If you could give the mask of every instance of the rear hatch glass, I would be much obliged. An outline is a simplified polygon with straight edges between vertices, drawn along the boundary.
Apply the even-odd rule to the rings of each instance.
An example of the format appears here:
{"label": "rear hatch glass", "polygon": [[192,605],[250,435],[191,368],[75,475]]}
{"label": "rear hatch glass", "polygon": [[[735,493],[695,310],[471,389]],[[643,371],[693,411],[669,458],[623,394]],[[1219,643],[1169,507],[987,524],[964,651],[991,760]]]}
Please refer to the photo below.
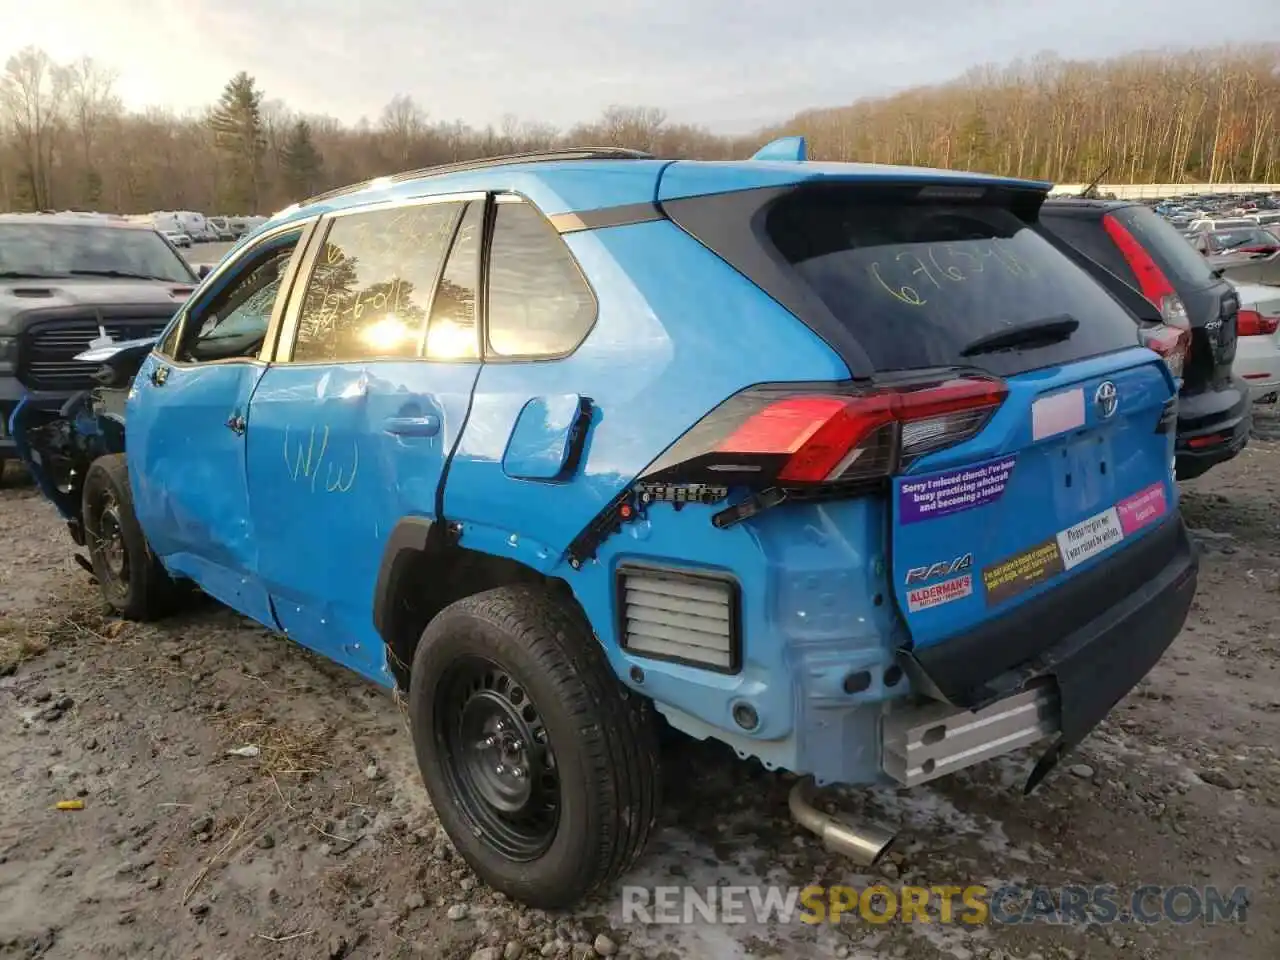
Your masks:
{"label": "rear hatch glass", "polygon": [[[1065,363],[1134,346],[1137,340],[1135,321],[1106,291],[1038,234],[1011,209],[1003,205],[883,196],[883,192],[848,187],[800,189],[773,204],[765,226],[772,243],[841,325],[847,326],[877,372],[954,365],[978,366],[1000,376]],[[1016,331],[1055,330],[1050,336],[1019,338]]]}
{"label": "rear hatch glass", "polygon": [[1216,282],[1212,269],[1201,254],[1169,223],[1146,207],[1133,205],[1116,209],[1110,212],[1142,245],[1175,287],[1201,289],[1209,286]]}

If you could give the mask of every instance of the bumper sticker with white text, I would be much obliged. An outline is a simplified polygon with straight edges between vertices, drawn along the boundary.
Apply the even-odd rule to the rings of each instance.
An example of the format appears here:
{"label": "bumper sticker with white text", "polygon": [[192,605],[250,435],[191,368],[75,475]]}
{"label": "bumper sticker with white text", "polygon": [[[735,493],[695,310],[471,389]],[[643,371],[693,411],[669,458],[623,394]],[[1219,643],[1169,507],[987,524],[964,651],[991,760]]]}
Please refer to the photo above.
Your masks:
{"label": "bumper sticker with white text", "polygon": [[1060,531],[1049,539],[982,569],[982,578],[988,606],[993,606],[1067,571],[1107,551],[1141,529],[1164,517],[1168,512],[1168,502],[1162,484],[1154,484],[1093,516]]}
{"label": "bumper sticker with white text", "polygon": [[1114,506],[1058,533],[1057,539],[1064,567],[1068,570],[1103,552],[1124,538],[1124,534],[1116,508]]}

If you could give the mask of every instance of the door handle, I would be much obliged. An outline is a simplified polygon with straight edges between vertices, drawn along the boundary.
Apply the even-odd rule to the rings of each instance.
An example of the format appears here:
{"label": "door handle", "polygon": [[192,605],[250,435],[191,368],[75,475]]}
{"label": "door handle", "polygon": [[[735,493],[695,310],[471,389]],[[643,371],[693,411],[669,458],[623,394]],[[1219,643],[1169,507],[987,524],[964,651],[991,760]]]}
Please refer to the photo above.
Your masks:
{"label": "door handle", "polygon": [[158,387],[163,385],[168,379],[169,369],[166,365],[158,364],[151,369],[150,380],[153,385]]}
{"label": "door handle", "polygon": [[384,431],[394,435],[424,437],[435,436],[440,430],[440,420],[438,416],[429,414],[415,417],[389,417],[384,422]]}
{"label": "door handle", "polygon": [[246,419],[241,415],[237,414],[228,419],[226,426],[238,435],[242,435],[245,431],[246,427]]}

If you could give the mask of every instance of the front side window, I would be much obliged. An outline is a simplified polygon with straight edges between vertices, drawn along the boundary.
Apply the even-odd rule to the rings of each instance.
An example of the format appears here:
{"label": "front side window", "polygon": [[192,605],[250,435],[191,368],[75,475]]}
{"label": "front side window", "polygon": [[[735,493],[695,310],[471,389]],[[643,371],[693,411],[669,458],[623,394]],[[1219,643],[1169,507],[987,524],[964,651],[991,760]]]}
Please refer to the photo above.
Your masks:
{"label": "front side window", "polygon": [[187,263],[154,230],[89,223],[42,223],[38,217],[16,218],[0,221],[0,277],[61,278],[76,276],[97,276],[126,279],[150,279],[191,285],[196,279]]}
{"label": "front side window", "polygon": [[528,202],[501,202],[497,206],[489,263],[488,298],[488,352],[496,357],[529,358],[563,356],[577,347],[595,322],[596,301],[575,260],[553,226]]}
{"label": "front side window", "polygon": [[183,361],[198,362],[256,357],[260,353],[287,269],[301,236],[301,230],[270,239],[259,248],[245,254],[231,269],[231,275],[209,301],[194,308],[181,325],[182,332],[176,358]]}
{"label": "front side window", "polygon": [[461,202],[414,205],[335,217],[308,283],[299,316],[297,337],[292,356],[293,362],[343,362],[377,358],[410,358],[420,356],[431,294],[463,206]]}

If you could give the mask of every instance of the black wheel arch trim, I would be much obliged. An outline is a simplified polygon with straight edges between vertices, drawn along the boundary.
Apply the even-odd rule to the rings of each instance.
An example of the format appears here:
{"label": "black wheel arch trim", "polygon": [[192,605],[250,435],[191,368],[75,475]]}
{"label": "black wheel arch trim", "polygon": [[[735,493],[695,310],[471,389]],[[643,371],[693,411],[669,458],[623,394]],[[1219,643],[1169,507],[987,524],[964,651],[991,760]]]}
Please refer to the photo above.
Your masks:
{"label": "black wheel arch trim", "polygon": [[431,518],[420,516],[407,516],[399,520],[389,536],[382,558],[375,586],[373,601],[373,620],[375,628],[386,644],[391,645],[397,636],[401,612],[397,605],[400,587],[415,560],[421,555],[436,552],[444,546],[439,527]]}

